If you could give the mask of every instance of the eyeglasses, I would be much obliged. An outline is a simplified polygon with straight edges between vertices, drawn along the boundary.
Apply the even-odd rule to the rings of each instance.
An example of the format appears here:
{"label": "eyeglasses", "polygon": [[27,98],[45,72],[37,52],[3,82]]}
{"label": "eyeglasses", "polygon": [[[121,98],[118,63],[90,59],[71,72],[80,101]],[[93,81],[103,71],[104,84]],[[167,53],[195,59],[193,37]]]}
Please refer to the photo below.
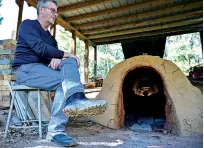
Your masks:
{"label": "eyeglasses", "polygon": [[57,11],[53,8],[51,8],[43,6],[43,8],[45,8],[49,9],[52,13],[54,15],[58,16],[58,15]]}

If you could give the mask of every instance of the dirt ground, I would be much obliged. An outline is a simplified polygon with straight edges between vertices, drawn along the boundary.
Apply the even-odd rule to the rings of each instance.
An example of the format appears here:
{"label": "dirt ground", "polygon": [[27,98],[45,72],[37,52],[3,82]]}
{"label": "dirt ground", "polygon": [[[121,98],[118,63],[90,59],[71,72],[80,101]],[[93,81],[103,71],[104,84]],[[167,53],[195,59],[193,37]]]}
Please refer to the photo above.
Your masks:
{"label": "dirt ground", "polygon": [[[67,131],[69,135],[77,138],[78,145],[75,147],[80,148],[110,148],[114,147],[125,148],[203,148],[203,135],[185,137],[181,137],[173,135],[169,133],[163,132],[148,132],[142,131],[138,132],[129,130],[131,129],[126,128],[119,130],[114,130],[107,128],[95,123],[78,119],[79,120],[73,120],[68,124]],[[3,138],[4,128],[6,120],[8,114],[8,110],[0,110],[0,148],[60,148],[60,147],[52,143],[45,140],[38,140],[38,131],[35,129],[20,130],[13,129],[9,130],[9,136],[5,141]],[[43,134],[43,138],[45,138],[46,132],[46,128]]]}

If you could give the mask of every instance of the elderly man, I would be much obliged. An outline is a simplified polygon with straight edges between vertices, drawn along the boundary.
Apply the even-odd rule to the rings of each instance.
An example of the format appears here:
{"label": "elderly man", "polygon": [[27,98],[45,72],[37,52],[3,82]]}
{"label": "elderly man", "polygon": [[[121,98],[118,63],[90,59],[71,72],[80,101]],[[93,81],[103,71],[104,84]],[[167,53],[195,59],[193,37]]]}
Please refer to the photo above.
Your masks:
{"label": "elderly man", "polygon": [[79,59],[75,56],[71,54],[58,50],[57,43],[55,39],[51,35],[48,30],[49,27],[54,24],[57,17],[57,1],[53,0],[39,0],[37,7],[38,20],[27,20],[23,21],[20,27],[18,35],[17,43],[14,60],[12,64],[12,68],[16,73],[16,79],[17,83],[48,90],[56,90],[56,92],[52,108],[51,116],[51,120],[48,126],[48,130],[47,139],[63,146],[71,146],[76,144],[76,139],[68,136],[65,132],[67,122],[70,116],[90,116],[99,114],[103,113],[107,109],[107,105],[106,101],[102,100],[89,100],[85,97],[83,85],[80,81],[80,77],[78,69],[80,65]]}

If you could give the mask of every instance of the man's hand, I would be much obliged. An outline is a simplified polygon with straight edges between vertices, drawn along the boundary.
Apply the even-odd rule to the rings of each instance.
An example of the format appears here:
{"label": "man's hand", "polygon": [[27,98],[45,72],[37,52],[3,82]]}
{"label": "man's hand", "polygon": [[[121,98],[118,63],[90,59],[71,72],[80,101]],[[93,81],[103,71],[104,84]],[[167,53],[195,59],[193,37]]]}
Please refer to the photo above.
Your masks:
{"label": "man's hand", "polygon": [[76,62],[77,60],[78,67],[80,67],[80,61],[78,57],[69,53],[65,52],[63,58],[68,58],[72,57],[75,58]]}
{"label": "man's hand", "polygon": [[51,67],[53,69],[57,69],[59,66],[61,62],[61,59],[59,59],[53,58],[48,66],[49,67]]}

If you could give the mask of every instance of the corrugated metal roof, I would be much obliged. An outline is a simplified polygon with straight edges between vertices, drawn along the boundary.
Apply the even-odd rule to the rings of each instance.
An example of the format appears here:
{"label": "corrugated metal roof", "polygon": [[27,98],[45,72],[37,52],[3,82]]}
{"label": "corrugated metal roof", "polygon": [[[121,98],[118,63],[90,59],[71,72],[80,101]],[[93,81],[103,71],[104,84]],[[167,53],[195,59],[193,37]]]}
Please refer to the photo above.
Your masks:
{"label": "corrugated metal roof", "polygon": [[[153,31],[157,31],[160,34],[164,34],[171,31],[176,32],[177,29],[182,31],[182,26],[186,31],[187,29],[186,25],[190,25],[189,30],[194,30],[202,28],[203,13],[203,0],[58,0],[59,6],[60,15],[64,22],[65,22],[72,27],[68,28],[71,30],[76,30],[84,39],[88,39],[97,44],[101,44],[110,41],[110,36],[112,37],[111,41],[113,42],[118,39],[122,40],[121,32],[127,31],[131,33],[125,33],[126,37],[134,38],[133,35],[137,36],[138,32],[137,29],[141,29],[145,32],[151,36]],[[180,18],[176,17],[174,16],[179,16]],[[170,31],[166,31],[168,28]],[[111,32],[114,35],[110,35]]]}

